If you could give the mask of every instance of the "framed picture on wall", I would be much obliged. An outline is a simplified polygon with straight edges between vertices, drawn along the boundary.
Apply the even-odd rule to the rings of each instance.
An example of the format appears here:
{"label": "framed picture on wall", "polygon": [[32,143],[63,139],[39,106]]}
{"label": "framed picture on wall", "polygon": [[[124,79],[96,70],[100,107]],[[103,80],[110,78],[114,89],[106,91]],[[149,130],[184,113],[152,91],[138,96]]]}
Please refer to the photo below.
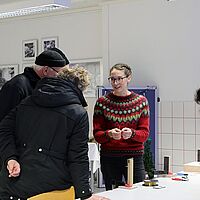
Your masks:
{"label": "framed picture on wall", "polygon": [[70,62],[69,66],[72,67],[76,65],[82,66],[88,70],[91,76],[90,84],[87,89],[88,90],[84,91],[84,96],[87,97],[96,97],[97,86],[101,86],[103,83],[103,68],[101,59],[85,59],[81,60],[74,60],[70,61]]}
{"label": "framed picture on wall", "polygon": [[42,41],[41,42],[42,46],[41,51],[47,50],[53,48],[58,47],[58,37],[49,37],[45,38],[42,38]]}
{"label": "framed picture on wall", "polygon": [[23,53],[22,51],[23,60],[35,60],[36,57],[38,52],[38,47],[37,40],[35,39],[31,40],[24,40],[22,43],[22,49]]}
{"label": "framed picture on wall", "polygon": [[18,74],[18,69],[19,71],[18,66],[20,65],[16,64],[7,64],[5,65],[0,65],[0,89],[3,85],[3,84],[12,78],[16,75]]}

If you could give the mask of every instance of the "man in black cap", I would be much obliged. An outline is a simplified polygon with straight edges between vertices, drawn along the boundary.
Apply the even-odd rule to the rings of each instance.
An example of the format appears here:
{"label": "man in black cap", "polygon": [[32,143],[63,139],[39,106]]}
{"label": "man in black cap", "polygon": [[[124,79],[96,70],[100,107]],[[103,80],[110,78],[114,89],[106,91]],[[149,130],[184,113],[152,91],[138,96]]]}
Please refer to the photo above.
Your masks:
{"label": "man in black cap", "polygon": [[[0,91],[0,123],[4,117],[23,100],[23,99],[32,94],[32,92],[36,85],[39,80],[44,77],[52,77],[57,76],[58,71],[64,66],[69,64],[69,62],[64,53],[60,50],[56,48],[53,49],[55,50],[48,50],[44,51],[39,55],[36,57],[35,64],[33,68],[27,67],[24,70],[24,72],[14,77],[10,80],[6,82],[3,86]],[[2,162],[0,157],[0,171],[2,167]]]}
{"label": "man in black cap", "polygon": [[50,49],[57,52],[65,59],[66,63],[67,66],[69,63],[69,61],[65,54],[59,49],[55,47]]}
{"label": "man in black cap", "polygon": [[21,101],[23,99],[30,95],[35,87],[37,83],[41,78],[46,77],[50,77],[57,76],[57,72],[64,66],[69,64],[69,60],[67,59],[65,55],[60,49],[55,48],[53,49],[47,50],[42,52],[41,54],[36,57],[35,63],[36,65],[32,68],[28,68],[28,67],[24,69],[24,72],[14,77],[10,80],[6,82],[3,86],[0,91],[0,121],[8,114],[11,109],[18,105]]}

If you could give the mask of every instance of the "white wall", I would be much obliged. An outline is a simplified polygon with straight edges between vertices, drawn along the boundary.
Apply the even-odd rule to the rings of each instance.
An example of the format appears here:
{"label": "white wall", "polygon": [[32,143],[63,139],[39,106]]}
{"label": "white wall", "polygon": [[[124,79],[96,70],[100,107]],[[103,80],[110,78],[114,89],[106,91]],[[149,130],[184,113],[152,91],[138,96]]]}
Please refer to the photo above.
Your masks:
{"label": "white wall", "polygon": [[41,51],[41,38],[47,37],[58,36],[59,40],[59,47],[66,53],[67,57],[71,60],[75,59],[96,58],[102,58],[102,39],[101,10],[97,9],[84,10],[70,13],[66,12],[61,14],[47,15],[40,17],[21,17],[17,19],[4,20],[0,20],[0,42],[1,46],[0,55],[0,64],[20,64],[20,68],[25,61],[22,60],[22,40],[38,39],[39,54]]}
{"label": "white wall", "polygon": [[199,57],[200,47],[200,27],[198,26],[200,4],[200,0],[176,0],[169,2],[166,0],[124,0],[118,2],[104,5],[103,10],[99,9],[86,9],[68,12],[58,12],[54,14],[37,17],[21,17],[17,19],[4,20],[0,20],[0,42],[1,46],[0,55],[0,64],[17,64],[21,65],[26,62],[22,60],[22,40],[38,39],[39,49],[41,53],[41,38],[52,36],[59,36],[59,47],[64,50],[71,60],[103,57],[104,69],[104,85],[108,85],[107,79],[109,67],[117,62],[123,62],[127,63],[133,67],[134,75],[133,86],[157,85],[159,89],[159,95],[162,101],[194,100],[193,98],[196,88],[200,87],[199,75],[200,69],[200,61]]}
{"label": "white wall", "polygon": [[[200,28],[199,24],[200,12],[200,0],[176,0],[169,2],[166,0],[130,0],[128,1],[121,1],[117,3],[104,6],[104,54],[104,63],[110,66],[118,62],[123,62],[127,63],[133,67],[134,75],[134,86],[156,85],[159,89],[159,95],[163,101],[170,100],[192,100],[196,89],[200,86],[199,73],[200,75],[200,59],[199,55],[200,49]],[[106,76],[104,76],[104,82],[107,83]]]}

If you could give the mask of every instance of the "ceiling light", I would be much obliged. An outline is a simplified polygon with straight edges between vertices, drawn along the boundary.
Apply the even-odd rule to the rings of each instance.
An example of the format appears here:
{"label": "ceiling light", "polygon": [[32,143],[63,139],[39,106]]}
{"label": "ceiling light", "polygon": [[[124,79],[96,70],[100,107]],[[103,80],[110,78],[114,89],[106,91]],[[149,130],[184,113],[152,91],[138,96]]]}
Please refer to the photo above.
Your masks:
{"label": "ceiling light", "polygon": [[[24,0],[25,5],[23,5],[20,1],[18,6],[17,4],[19,3],[10,4],[10,6],[13,6],[12,10],[11,10],[4,12],[1,11],[0,14],[0,19],[14,17],[27,15],[44,13],[47,12],[51,12],[59,9],[68,8],[70,5],[70,0],[44,0],[40,1],[38,0],[34,0],[32,4],[31,2],[31,5],[27,5],[27,1],[25,2]],[[20,8],[16,8],[19,7],[20,5]]]}

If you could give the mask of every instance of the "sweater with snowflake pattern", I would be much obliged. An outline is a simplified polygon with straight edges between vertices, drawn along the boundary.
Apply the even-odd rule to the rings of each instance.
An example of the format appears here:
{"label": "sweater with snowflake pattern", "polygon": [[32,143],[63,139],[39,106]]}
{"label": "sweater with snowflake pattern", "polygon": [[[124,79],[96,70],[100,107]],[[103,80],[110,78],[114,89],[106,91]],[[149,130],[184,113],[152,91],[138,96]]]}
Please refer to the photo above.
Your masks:
{"label": "sweater with snowflake pattern", "polygon": [[[127,96],[115,96],[112,92],[108,94],[99,98],[96,103],[94,108],[93,123],[93,134],[96,141],[101,144],[101,149],[100,154],[106,156],[132,156],[139,155],[144,153],[144,143],[147,139],[149,135],[149,106],[146,97],[137,94],[133,92]],[[119,141],[109,137],[108,131],[114,128],[118,128],[121,129],[126,127],[131,129],[134,134],[134,136],[126,140],[122,138]]]}

